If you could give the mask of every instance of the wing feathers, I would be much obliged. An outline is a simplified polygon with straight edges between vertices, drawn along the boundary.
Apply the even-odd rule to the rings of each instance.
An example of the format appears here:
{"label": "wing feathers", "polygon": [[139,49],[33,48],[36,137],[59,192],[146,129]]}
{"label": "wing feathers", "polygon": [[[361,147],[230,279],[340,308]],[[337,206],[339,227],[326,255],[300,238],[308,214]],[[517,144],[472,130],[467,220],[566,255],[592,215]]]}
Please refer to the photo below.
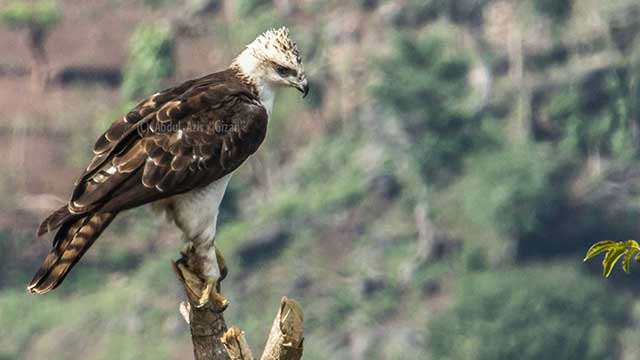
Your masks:
{"label": "wing feathers", "polygon": [[143,172],[142,181],[143,185],[149,188],[153,188],[161,181],[165,174],[166,170],[165,168],[155,165],[152,159],[150,157],[146,162]]}
{"label": "wing feathers", "polygon": [[116,210],[128,208],[207,184],[233,170],[255,151],[264,138],[266,131],[267,114],[251,90],[235,80],[217,75],[186,83],[176,88],[165,90],[138,104],[135,109],[114,123],[96,143],[94,150],[96,154],[83,175],[78,181],[72,195],[69,210],[75,214],[83,214],[103,208]]}
{"label": "wing feathers", "polygon": [[185,170],[191,163],[193,159],[191,149],[186,149],[183,154],[182,152],[175,155],[171,161],[170,167],[172,171],[176,171],[179,172]]}
{"label": "wing feathers", "polygon": [[105,132],[104,137],[111,143],[119,141],[125,133],[131,126],[132,124],[128,123],[125,117],[119,121],[117,121]]}
{"label": "wing feathers", "polygon": [[141,142],[135,144],[133,148],[120,156],[114,158],[112,163],[117,169],[118,173],[130,173],[141,166],[148,157],[147,153],[143,149]]}

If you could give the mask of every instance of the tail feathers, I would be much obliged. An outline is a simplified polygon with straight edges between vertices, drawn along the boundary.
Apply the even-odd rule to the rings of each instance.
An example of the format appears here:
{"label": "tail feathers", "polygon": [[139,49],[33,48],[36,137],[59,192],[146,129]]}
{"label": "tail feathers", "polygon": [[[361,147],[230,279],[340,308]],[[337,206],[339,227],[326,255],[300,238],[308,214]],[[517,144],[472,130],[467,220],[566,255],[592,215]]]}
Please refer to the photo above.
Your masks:
{"label": "tail feathers", "polygon": [[36,236],[40,236],[46,233],[54,230],[61,226],[63,223],[67,222],[73,218],[81,216],[82,215],[73,214],[68,210],[68,206],[65,205],[54,212],[45,219],[40,225]]}
{"label": "tail feathers", "polygon": [[64,223],[57,232],[54,241],[53,248],[46,258],[27,288],[32,293],[46,293],[56,288],[64,279],[71,269],[80,259],[102,232],[116,216],[112,213],[94,213],[81,218]]}

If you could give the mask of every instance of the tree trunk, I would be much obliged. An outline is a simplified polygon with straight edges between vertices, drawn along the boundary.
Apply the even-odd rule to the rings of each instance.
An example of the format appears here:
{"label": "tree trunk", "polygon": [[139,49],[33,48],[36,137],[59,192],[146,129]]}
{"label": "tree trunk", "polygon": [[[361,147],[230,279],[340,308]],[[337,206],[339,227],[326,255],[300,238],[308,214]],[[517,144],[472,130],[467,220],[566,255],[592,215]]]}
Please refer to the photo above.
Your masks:
{"label": "tree trunk", "polygon": [[[205,285],[201,277],[188,268],[189,260],[189,252],[183,252],[181,258],[174,263],[174,269],[187,294],[187,302],[183,302],[180,307],[180,311],[185,320],[189,323],[193,346],[195,360],[254,360],[253,356],[242,331],[235,327],[228,330],[222,313],[223,309],[218,308],[211,302],[201,307],[196,307],[199,302],[199,295],[192,290],[198,288],[202,289]],[[283,297],[275,319],[264,351],[261,360],[298,360],[302,357],[303,345],[303,315],[301,307],[293,300]]]}
{"label": "tree trunk", "polygon": [[46,87],[48,79],[48,62],[45,47],[45,42],[47,34],[45,29],[37,26],[33,26],[29,28],[27,40],[31,58],[30,60],[31,74],[31,87],[33,91],[39,93],[43,92]]}

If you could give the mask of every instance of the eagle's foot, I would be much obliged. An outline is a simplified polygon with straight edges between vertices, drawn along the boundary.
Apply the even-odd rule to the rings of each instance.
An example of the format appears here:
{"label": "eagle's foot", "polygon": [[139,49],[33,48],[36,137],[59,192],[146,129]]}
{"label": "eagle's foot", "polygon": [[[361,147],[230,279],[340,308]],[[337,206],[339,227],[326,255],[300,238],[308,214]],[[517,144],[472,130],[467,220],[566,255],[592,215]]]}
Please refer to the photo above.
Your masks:
{"label": "eagle's foot", "polygon": [[[198,308],[209,306],[216,312],[222,312],[229,306],[229,301],[220,294],[220,283],[226,272],[226,267],[223,268],[224,262],[220,263],[221,277],[214,277],[203,274],[201,263],[190,247],[182,252],[183,257],[174,263],[174,268],[179,278],[183,284],[188,297],[191,303]],[[218,259],[223,259],[220,253]]]}
{"label": "eagle's foot", "polygon": [[216,257],[220,273],[220,277],[217,286],[218,293],[220,290],[220,282],[225,279],[228,274],[228,269],[226,265],[226,261],[221,253],[218,248],[215,248]]}
{"label": "eagle's foot", "polygon": [[202,289],[200,297],[199,296],[197,307],[202,307],[210,303],[212,303],[214,311],[223,312],[229,306],[229,301],[219,293],[219,283],[218,279],[212,278],[208,278],[204,283],[204,288]]}

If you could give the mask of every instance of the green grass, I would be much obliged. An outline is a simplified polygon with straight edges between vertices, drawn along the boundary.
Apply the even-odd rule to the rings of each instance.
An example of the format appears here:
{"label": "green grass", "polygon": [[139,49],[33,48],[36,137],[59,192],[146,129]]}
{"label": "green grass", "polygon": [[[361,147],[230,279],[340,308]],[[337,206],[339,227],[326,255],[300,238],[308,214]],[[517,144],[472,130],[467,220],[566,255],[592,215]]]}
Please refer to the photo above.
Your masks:
{"label": "green grass", "polygon": [[131,273],[96,272],[86,268],[79,268],[69,277],[75,279],[53,292],[42,296],[28,295],[22,286],[0,290],[0,317],[3,325],[0,329],[0,346],[8,357],[17,357],[28,352],[58,354],[69,353],[68,347],[72,347],[80,353],[88,352],[91,359],[155,359],[168,357],[169,349],[182,339],[172,339],[163,332],[162,325],[169,317],[176,316],[179,297],[179,285],[174,275],[167,255],[157,255],[144,262],[138,269]]}

